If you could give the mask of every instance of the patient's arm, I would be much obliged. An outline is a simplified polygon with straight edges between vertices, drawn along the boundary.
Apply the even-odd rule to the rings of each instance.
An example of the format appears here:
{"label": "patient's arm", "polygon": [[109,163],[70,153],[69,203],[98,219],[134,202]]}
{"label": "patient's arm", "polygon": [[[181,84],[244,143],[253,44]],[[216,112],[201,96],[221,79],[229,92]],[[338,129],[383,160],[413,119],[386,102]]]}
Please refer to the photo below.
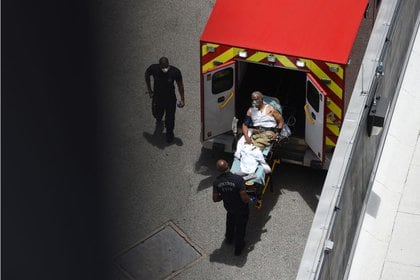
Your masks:
{"label": "patient's arm", "polygon": [[273,117],[276,119],[277,123],[277,127],[279,128],[283,128],[284,122],[284,120],[281,114],[278,110],[274,110],[273,113]]}
{"label": "patient's arm", "polygon": [[[245,139],[245,143],[250,144],[252,143],[252,141],[248,134],[249,134],[248,131],[249,129],[245,122],[242,125],[242,132]],[[249,118],[251,117],[251,112],[252,111],[248,110],[246,115],[248,119]]]}
{"label": "patient's arm", "polygon": [[252,140],[250,136],[249,138],[248,132],[248,128],[244,123],[242,126],[242,132],[245,139],[245,143],[250,144],[252,143]]}

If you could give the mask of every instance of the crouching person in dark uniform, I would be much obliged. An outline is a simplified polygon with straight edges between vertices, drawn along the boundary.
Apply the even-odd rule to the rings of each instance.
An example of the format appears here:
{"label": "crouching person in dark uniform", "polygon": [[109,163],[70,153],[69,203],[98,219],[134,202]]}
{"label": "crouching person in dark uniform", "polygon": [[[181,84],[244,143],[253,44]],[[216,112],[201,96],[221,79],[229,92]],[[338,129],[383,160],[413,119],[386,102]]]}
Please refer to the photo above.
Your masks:
{"label": "crouching person in dark uniform", "polygon": [[225,241],[229,244],[234,242],[235,246],[235,255],[240,255],[245,245],[244,236],[245,238],[246,227],[249,215],[249,205],[248,207],[249,197],[245,188],[245,184],[244,180],[241,176],[231,173],[228,164],[225,160],[218,160],[216,165],[218,171],[223,172],[215,180],[213,184],[213,201],[216,202],[223,200],[223,205],[227,212],[226,225]]}

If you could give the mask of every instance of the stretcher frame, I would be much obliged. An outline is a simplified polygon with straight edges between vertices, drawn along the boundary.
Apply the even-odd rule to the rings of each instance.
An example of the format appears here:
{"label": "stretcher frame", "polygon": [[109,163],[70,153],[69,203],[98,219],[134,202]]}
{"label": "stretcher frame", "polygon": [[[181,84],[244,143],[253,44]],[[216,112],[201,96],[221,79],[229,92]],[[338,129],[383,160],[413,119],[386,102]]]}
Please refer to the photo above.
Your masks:
{"label": "stretcher frame", "polygon": [[[271,144],[263,149],[269,149],[265,152],[263,152],[264,157],[267,163],[271,167],[271,172],[267,174],[264,173],[264,177],[263,184],[257,183],[255,182],[254,178],[249,179],[245,181],[246,191],[251,197],[255,197],[255,202],[254,206],[257,210],[261,209],[263,202],[263,198],[269,186],[272,193],[274,191],[272,181],[272,176],[277,166],[281,163],[278,150],[281,145],[287,138],[283,138],[279,136]],[[273,105],[274,104],[265,101],[264,97],[268,97],[270,101],[271,100],[275,101],[279,106],[272,106],[282,114],[281,109],[280,110],[277,108],[281,108],[279,101],[276,97],[267,96],[263,96],[263,97],[264,103]]]}
{"label": "stretcher frame", "polygon": [[272,143],[270,149],[268,153],[265,157],[267,164],[271,167],[271,172],[267,174],[264,174],[265,178],[264,179],[264,184],[253,182],[253,179],[247,180],[245,182],[246,190],[249,196],[255,197],[255,202],[254,206],[257,210],[261,209],[263,202],[263,198],[268,188],[270,189],[270,193],[274,191],[272,180],[272,176],[275,171],[277,166],[279,165],[281,161],[276,152],[278,146],[282,140],[278,139]]}

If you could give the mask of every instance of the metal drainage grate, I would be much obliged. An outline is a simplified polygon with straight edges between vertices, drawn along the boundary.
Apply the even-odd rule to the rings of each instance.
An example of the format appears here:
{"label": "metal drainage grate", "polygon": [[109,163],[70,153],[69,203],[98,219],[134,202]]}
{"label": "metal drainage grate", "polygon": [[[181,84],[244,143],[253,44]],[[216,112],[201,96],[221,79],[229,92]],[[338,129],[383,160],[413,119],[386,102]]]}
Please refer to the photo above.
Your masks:
{"label": "metal drainage grate", "polygon": [[122,254],[116,257],[115,262],[118,267],[131,279],[139,280],[148,279],[164,279],[170,278],[176,275],[186,268],[193,264],[193,262],[199,259],[203,254],[198,247],[193,245],[187,238],[185,234],[171,222],[159,229],[148,237],[122,253]]}

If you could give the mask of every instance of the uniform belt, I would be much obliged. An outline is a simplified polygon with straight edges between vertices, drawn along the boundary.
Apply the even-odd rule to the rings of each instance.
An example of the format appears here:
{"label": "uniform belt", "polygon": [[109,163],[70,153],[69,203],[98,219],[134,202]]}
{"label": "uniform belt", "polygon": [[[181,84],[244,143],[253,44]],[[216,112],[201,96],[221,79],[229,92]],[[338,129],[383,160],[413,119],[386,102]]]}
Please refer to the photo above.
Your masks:
{"label": "uniform belt", "polygon": [[269,127],[255,126],[251,126],[248,128],[258,129],[256,130],[263,131],[270,131],[277,132],[281,131],[281,128],[275,127]]}

